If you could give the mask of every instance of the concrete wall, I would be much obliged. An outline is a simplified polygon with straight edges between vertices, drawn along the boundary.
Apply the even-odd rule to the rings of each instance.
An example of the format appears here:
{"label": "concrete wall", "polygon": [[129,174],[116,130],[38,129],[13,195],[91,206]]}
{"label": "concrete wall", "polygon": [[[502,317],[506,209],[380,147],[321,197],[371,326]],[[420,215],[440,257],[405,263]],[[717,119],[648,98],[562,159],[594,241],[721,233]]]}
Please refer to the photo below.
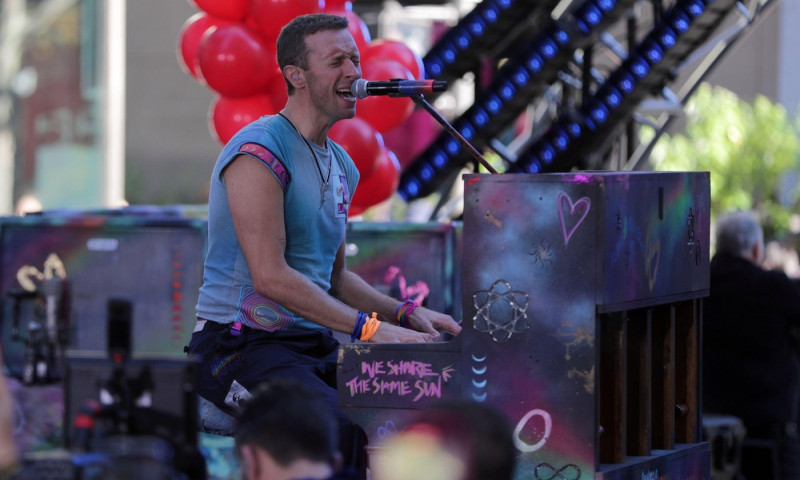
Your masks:
{"label": "concrete wall", "polygon": [[127,78],[126,107],[126,198],[132,204],[206,203],[211,168],[221,147],[211,134],[208,127],[208,112],[213,96],[210,90],[182,71],[177,55],[177,44],[182,24],[198,10],[186,0],[133,0],[127,2]]}

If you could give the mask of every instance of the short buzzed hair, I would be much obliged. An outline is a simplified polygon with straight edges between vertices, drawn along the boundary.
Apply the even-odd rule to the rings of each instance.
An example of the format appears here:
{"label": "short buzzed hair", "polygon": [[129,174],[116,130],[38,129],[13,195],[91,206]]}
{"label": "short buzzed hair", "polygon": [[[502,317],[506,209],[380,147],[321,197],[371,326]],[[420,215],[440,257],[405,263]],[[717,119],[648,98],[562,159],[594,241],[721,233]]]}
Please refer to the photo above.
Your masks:
{"label": "short buzzed hair", "polygon": [[[348,20],[344,17],[323,13],[315,13],[296,17],[282,28],[276,43],[277,59],[281,73],[287,65],[294,65],[304,69],[307,68],[308,49],[305,38],[320,31],[334,30],[335,31],[348,29]],[[289,94],[293,94],[294,88],[285,77]]]}
{"label": "short buzzed hair", "polygon": [[337,422],[333,412],[324,399],[308,387],[291,378],[275,378],[260,384],[253,392],[253,397],[246,402],[239,417],[234,434],[236,446],[251,445],[265,450],[276,462],[285,467],[298,460],[303,459],[315,462],[323,462],[333,465],[338,451],[338,437]]}

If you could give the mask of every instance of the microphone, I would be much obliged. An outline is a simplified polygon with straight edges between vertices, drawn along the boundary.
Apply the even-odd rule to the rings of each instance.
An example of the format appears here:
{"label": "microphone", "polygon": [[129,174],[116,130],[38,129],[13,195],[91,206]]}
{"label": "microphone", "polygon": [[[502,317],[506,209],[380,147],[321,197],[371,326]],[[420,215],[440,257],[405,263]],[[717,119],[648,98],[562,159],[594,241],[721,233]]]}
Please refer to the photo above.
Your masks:
{"label": "microphone", "polygon": [[387,81],[369,81],[361,78],[354,81],[351,87],[351,92],[357,99],[363,99],[369,96],[373,96],[386,95],[394,97],[408,97],[445,91],[447,88],[447,81],[423,80],[412,80],[394,79]]}

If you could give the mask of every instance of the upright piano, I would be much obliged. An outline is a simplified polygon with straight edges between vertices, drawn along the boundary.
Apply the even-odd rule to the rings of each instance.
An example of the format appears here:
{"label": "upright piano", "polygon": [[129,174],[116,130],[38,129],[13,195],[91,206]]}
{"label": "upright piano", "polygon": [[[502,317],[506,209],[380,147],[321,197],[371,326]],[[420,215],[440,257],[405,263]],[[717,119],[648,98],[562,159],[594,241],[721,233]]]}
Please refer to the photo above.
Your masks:
{"label": "upright piano", "polygon": [[512,422],[517,453],[516,479],[710,479],[710,448],[702,441],[700,387],[702,299],[709,293],[709,174],[705,172],[586,172],[557,174],[464,174],[464,210],[460,252],[459,281],[463,331],[459,336],[429,345],[347,343],[340,350],[338,366],[339,402],[343,409],[366,430],[371,444],[376,446],[399,430],[423,407],[439,400],[463,398],[486,403],[502,411]]}

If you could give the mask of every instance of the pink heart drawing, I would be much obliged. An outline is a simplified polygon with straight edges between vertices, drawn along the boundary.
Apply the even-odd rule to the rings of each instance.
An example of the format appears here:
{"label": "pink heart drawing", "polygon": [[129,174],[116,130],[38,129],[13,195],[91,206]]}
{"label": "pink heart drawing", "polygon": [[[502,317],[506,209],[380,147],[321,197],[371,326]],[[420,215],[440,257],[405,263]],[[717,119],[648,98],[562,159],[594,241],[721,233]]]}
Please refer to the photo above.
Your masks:
{"label": "pink heart drawing", "polygon": [[[558,212],[560,219],[562,228],[562,232],[564,236],[565,246],[567,245],[571,237],[586,217],[591,207],[591,201],[589,197],[581,197],[578,201],[573,203],[567,194],[563,192],[558,192],[557,197]],[[564,212],[569,211],[570,219],[577,218],[571,228],[567,228]]]}

